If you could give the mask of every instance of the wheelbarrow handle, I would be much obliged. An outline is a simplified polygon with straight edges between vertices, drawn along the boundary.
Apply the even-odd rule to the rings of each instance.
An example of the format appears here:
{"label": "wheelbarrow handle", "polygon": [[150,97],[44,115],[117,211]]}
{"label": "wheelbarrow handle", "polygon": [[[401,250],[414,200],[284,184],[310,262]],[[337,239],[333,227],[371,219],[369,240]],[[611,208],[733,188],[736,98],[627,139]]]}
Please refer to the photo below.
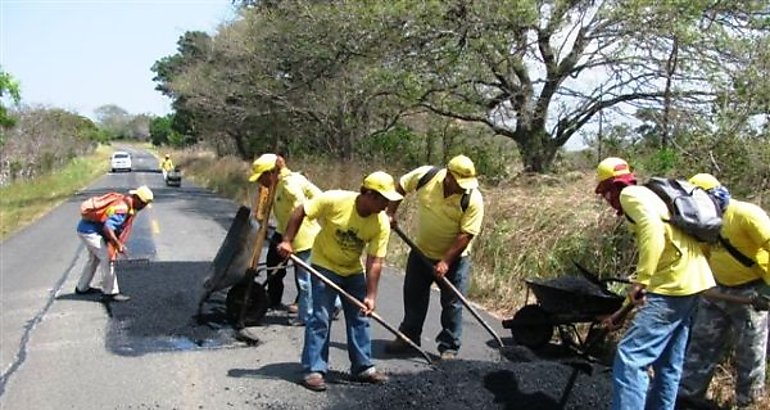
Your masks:
{"label": "wheelbarrow handle", "polygon": [[[445,286],[454,293],[466,308],[495,340],[500,347],[505,346],[499,336],[481,317],[477,311],[473,308],[468,300],[462,294],[446,277],[442,276],[439,280],[443,286]],[[394,226],[393,229],[396,233],[426,265],[432,268],[433,264],[405,234],[398,226]]]}
{"label": "wheelbarrow handle", "polygon": [[[318,279],[337,292],[350,302],[362,309],[367,309],[366,305],[362,302],[344,290],[332,281],[323,275],[296,255],[292,254],[288,257],[296,264],[309,272]],[[404,334],[389,324],[379,315],[375,311],[370,311],[369,316],[379,323],[389,331],[418,351],[426,360],[428,364],[432,364],[432,360],[429,355]]]}

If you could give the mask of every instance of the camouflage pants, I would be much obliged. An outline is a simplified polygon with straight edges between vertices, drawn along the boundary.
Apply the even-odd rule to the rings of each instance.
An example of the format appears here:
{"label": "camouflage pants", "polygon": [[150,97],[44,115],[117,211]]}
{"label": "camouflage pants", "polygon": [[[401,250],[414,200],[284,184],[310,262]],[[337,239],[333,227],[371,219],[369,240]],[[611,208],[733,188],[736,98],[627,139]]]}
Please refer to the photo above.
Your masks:
{"label": "camouflage pants", "polygon": [[[765,388],[766,348],[768,336],[768,312],[757,312],[750,306],[701,298],[690,335],[691,337],[686,354],[682,377],[680,384],[679,395],[690,398],[703,399],[713,376],[716,367],[730,347],[734,345],[737,376],[736,389],[736,399],[739,406],[747,405],[763,394]],[[734,288],[718,286],[719,291],[728,294],[747,297],[754,293],[754,287]]]}

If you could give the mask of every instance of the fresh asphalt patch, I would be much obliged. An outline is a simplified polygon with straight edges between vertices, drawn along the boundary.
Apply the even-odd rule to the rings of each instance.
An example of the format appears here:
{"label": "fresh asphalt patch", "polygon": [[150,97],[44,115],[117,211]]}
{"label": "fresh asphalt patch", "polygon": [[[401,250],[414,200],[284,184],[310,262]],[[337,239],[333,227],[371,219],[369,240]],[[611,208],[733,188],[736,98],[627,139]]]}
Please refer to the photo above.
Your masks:
{"label": "fresh asphalt patch", "polygon": [[209,262],[149,262],[145,264],[135,263],[118,265],[118,274],[121,292],[131,297],[131,301],[106,304],[111,319],[107,337],[107,348],[118,355],[134,356],[157,352],[234,347],[244,347],[249,345],[238,340],[232,324],[225,315],[225,303],[226,291],[214,292],[203,305],[199,315],[198,309],[203,290],[202,284],[211,267]]}

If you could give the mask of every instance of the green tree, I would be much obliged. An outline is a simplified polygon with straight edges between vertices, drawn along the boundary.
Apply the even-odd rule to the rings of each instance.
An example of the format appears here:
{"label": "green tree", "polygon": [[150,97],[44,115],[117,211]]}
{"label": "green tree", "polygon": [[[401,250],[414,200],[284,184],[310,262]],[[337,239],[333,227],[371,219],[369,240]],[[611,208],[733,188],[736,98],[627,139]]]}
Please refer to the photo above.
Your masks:
{"label": "green tree", "polygon": [[17,105],[21,99],[20,94],[20,88],[18,82],[8,73],[4,71],[0,68],[0,147],[5,143],[4,129],[11,127],[15,124],[15,119],[9,115],[4,98],[8,97],[13,105]]}
{"label": "green tree", "polygon": [[[631,111],[640,107],[652,107],[667,111],[672,107],[690,110],[707,107],[717,91],[706,79],[719,77],[725,72],[723,65],[734,50],[722,48],[735,38],[750,38],[743,29],[751,28],[758,35],[766,35],[763,28],[752,23],[763,9],[760,1],[723,1],[715,5],[713,1],[656,0],[576,1],[558,0],[534,1],[465,0],[413,2],[402,0],[383,8],[379,21],[386,22],[376,35],[392,45],[396,83],[401,85],[400,93],[418,106],[447,117],[484,124],[499,134],[515,140],[527,170],[540,172],[548,170],[557,150],[600,112],[619,108]],[[668,116],[663,116],[664,140],[666,135]]]}

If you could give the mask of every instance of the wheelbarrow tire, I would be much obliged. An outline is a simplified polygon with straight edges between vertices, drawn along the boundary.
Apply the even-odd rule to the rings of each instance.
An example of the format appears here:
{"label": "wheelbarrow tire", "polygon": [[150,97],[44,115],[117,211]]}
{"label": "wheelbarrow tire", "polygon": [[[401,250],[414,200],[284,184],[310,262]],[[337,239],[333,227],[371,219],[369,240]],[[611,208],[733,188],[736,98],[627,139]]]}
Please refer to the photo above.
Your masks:
{"label": "wheelbarrow tire", "polygon": [[511,332],[514,339],[517,343],[531,348],[540,348],[549,342],[553,335],[554,330],[549,313],[538,305],[532,304],[525,306],[517,311],[512,320]]}
{"label": "wheelbarrow tire", "polygon": [[[268,309],[268,298],[264,286],[256,282],[252,284],[249,305],[245,311],[244,320],[244,326],[255,326],[260,324]],[[228,291],[225,303],[227,316],[234,324],[238,322],[247,287],[247,283],[239,282]]]}

